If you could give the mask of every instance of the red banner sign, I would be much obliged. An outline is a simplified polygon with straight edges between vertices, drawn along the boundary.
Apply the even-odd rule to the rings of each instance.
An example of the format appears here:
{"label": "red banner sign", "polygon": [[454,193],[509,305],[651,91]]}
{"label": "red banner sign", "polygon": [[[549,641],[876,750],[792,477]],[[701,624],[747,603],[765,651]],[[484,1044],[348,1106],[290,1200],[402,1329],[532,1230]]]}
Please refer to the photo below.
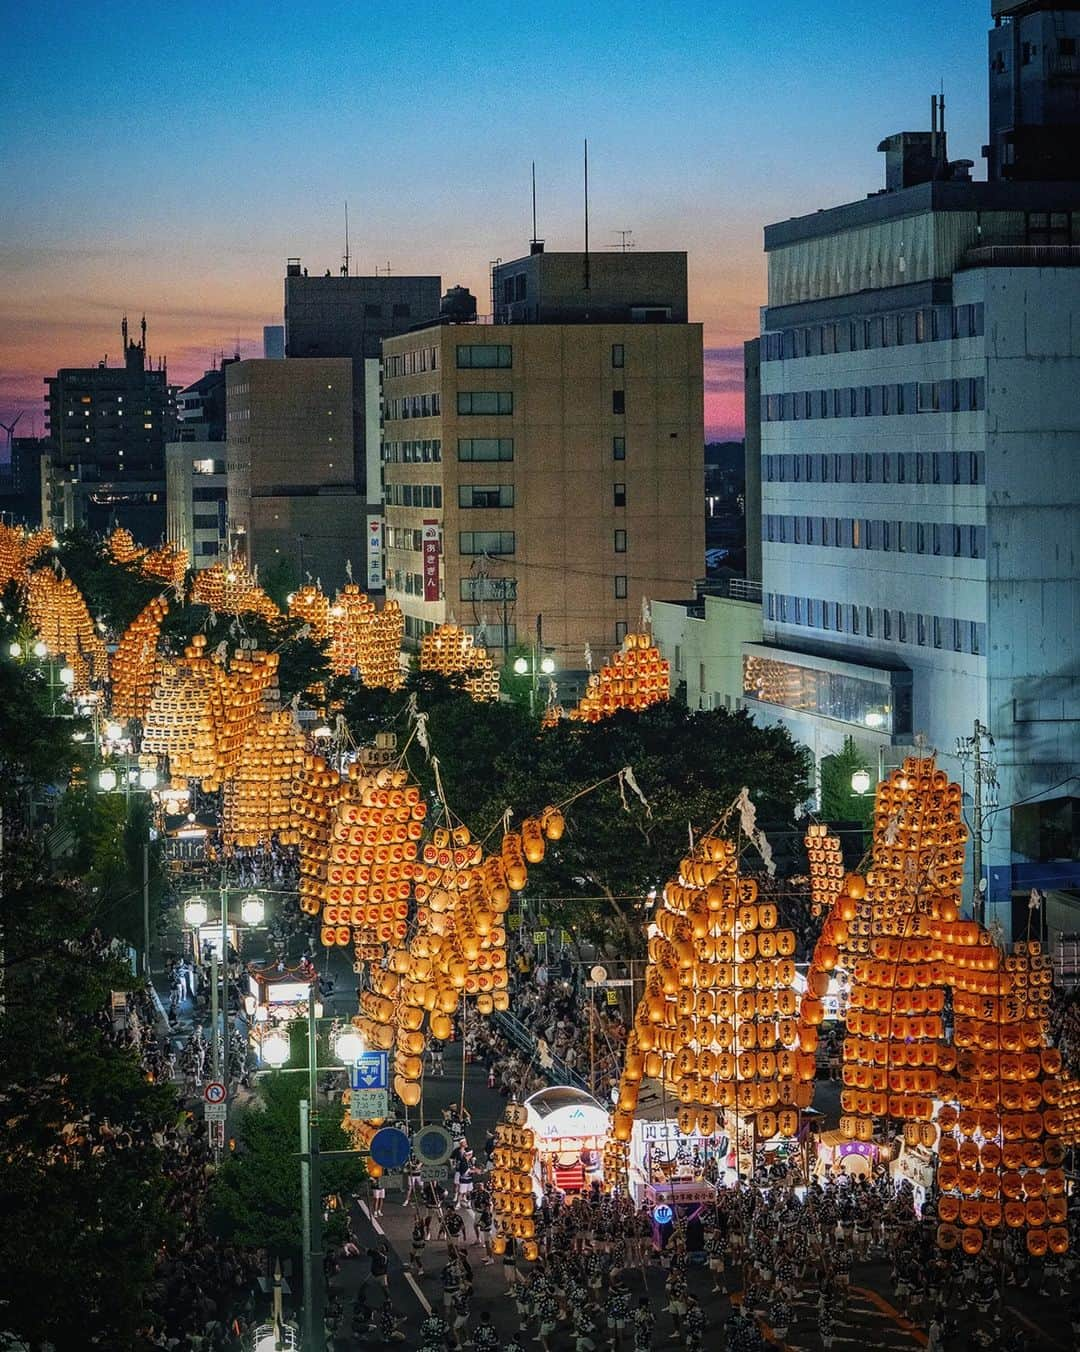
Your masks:
{"label": "red banner sign", "polygon": [[422,533],[423,559],[424,601],[438,601],[440,589],[440,546],[438,521],[425,520]]}

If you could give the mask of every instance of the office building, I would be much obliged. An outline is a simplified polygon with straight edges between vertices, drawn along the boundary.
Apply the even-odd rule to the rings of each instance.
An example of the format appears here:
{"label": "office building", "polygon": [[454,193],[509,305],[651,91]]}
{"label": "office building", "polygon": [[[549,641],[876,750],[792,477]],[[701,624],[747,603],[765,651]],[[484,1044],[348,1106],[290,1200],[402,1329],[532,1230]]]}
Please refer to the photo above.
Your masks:
{"label": "office building", "polygon": [[299,258],[288,259],[284,295],[284,355],[289,358],[349,358],[352,363],[353,428],[352,432],[354,485],[360,496],[378,504],[378,485],[373,482],[369,493],[369,465],[378,465],[377,446],[368,447],[370,427],[377,428],[379,363],[382,339],[401,333],[438,315],[442,279],[437,276],[353,276],[342,273],[309,276]]}
{"label": "office building", "polygon": [[176,420],[175,387],[169,385],[164,360],[154,369],[147,355],[146,320],[142,319],[140,340],[129,339],[127,317],[122,321],[123,366],[109,366],[106,360],[88,368],[65,368],[45,380],[51,462],[42,484],[43,519],[59,531],[81,524],[101,533],[116,525],[127,527],[139,542],[150,546],[160,543],[165,523],[165,445],[172,438]]}
{"label": "office building", "polygon": [[221,442],[225,440],[226,426],[226,367],[240,359],[238,353],[231,358],[223,358],[221,365],[204,372],[203,376],[178,392],[176,400],[177,414],[176,439],[180,441],[200,441]]}
{"label": "office building", "polygon": [[245,360],[227,366],[227,438],[226,442],[229,548],[245,556],[250,566],[289,568],[295,586],[312,577],[328,589],[344,584],[346,560],[351,560],[359,574],[366,545],[364,503],[355,490],[353,474],[353,365],[348,358],[311,358],[304,360]]}
{"label": "office building", "polygon": [[224,441],[181,441],[169,443],[166,448],[166,539],[173,548],[186,550],[192,567],[206,568],[228,550],[226,448]]}
{"label": "office building", "polygon": [[441,322],[383,342],[384,470],[387,594],[403,606],[409,641],[446,620],[460,622],[501,658],[506,650],[540,641],[564,674],[584,671],[587,646],[598,665],[640,621],[644,598],[689,594],[704,562],[702,329],[687,320],[685,253],[545,254],[538,243],[531,256],[493,268],[496,324],[477,324],[473,297],[458,287],[447,293]]}
{"label": "office building", "polygon": [[51,460],[49,439],[34,436],[16,437],[10,438],[10,461],[0,463],[0,518],[11,524],[22,524],[33,527],[41,524],[42,480],[42,463],[48,468]]}
{"label": "office building", "polygon": [[958,760],[956,739],[975,736],[976,719],[990,734],[979,743],[998,780],[983,827],[982,877],[991,917],[1011,931],[1013,910],[1026,921],[1029,889],[1080,884],[1078,827],[1080,568],[1080,351],[1074,329],[1080,306],[1080,159],[1076,154],[1079,9],[1032,1],[995,4],[991,35],[989,181],[970,181],[971,161],[947,159],[943,108],[935,101],[930,132],[903,132],[881,142],[887,174],[884,192],[767,227],[768,297],[760,338],[760,418],[764,639],[745,647],[744,692],[757,717],[781,722],[821,760],[852,734],[872,764],[895,765],[917,743],[936,750],[947,773],[973,789],[971,747]]}

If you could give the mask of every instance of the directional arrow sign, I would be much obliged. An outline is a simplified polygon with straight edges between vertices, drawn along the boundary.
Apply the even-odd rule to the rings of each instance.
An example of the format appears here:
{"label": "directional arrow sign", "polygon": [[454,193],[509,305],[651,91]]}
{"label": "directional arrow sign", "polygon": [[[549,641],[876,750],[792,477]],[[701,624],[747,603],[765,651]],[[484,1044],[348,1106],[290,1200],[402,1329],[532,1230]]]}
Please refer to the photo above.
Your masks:
{"label": "directional arrow sign", "polygon": [[372,1089],[380,1089],[384,1090],[388,1088],[388,1053],[384,1051],[369,1051],[357,1056],[355,1063],[350,1069],[350,1087],[357,1090]]}
{"label": "directional arrow sign", "polygon": [[387,1170],[399,1169],[408,1159],[411,1152],[411,1143],[409,1137],[399,1129],[386,1127],[379,1130],[372,1139],[369,1147],[372,1160]]}

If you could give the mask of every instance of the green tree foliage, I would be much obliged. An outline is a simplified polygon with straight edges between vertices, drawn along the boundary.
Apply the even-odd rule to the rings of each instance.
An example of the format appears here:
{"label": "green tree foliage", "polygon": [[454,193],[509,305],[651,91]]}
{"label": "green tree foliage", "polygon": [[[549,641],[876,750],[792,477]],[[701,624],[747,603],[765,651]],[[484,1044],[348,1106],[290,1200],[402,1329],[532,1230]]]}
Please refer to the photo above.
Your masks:
{"label": "green tree foliage", "polygon": [[[209,1201],[211,1225],[222,1238],[244,1247],[268,1250],[283,1257],[297,1254],[301,1243],[299,1102],[308,1096],[307,1075],[278,1072],[260,1078],[258,1102],[238,1113],[235,1124],[236,1150],[226,1158],[212,1182]],[[320,1175],[322,1196],[357,1190],[366,1175],[359,1157],[323,1160]],[[340,1105],[321,1111],[321,1145],[324,1150],[348,1150],[350,1141],[340,1124]]]}
{"label": "green tree foliage", "polygon": [[822,759],[820,768],[821,788],[821,815],[827,821],[855,821],[867,829],[872,819],[874,803],[873,788],[876,775],[871,772],[871,787],[865,795],[855,793],[850,784],[854,773],[859,770],[870,772],[870,767],[866,759],[858,749],[853,739],[848,737],[840,753]]}
{"label": "green tree foliage", "polygon": [[[3,1325],[35,1345],[132,1347],[150,1293],[155,1255],[174,1231],[159,1152],[143,1135],[177,1120],[178,1106],[173,1087],[149,1084],[134,1052],[114,1045],[101,1021],[112,991],[132,988],[132,972],[105,951],[99,930],[109,924],[109,902],[70,876],[59,876],[48,860],[31,793],[9,793],[9,782],[36,788],[64,782],[72,766],[71,722],[34,711],[37,678],[32,671],[0,663],[0,738],[5,786],[3,854],[0,858],[0,956],[3,1002],[0,1012],[0,1107],[0,1270],[4,1275]],[[73,1159],[61,1150],[61,1128],[90,1118],[133,1129],[135,1141],[129,1150]],[[94,859],[96,843],[80,833],[97,827],[74,818],[76,856]]]}
{"label": "green tree foliage", "polygon": [[283,612],[287,609],[289,595],[300,588],[299,570],[291,560],[283,556],[278,556],[268,565],[259,570],[258,583],[266,593]]}
{"label": "green tree foliage", "polygon": [[112,633],[122,633],[151,599],[167,588],[160,579],[145,578],[136,564],[119,564],[110,557],[102,540],[83,528],[66,531],[59,537],[56,559],[78,587],[93,618],[103,620]]}

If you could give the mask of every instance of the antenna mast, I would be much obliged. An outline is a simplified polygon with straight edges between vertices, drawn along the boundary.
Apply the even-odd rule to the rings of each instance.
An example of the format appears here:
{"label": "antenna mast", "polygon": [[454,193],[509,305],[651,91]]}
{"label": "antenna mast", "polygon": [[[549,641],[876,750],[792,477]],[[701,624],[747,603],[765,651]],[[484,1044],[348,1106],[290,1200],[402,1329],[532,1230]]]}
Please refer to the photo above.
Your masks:
{"label": "antenna mast", "polygon": [[349,223],[348,220],[348,204],[346,199],[344,206],[345,244],[343,275],[347,277],[350,273]]}
{"label": "antenna mast", "polygon": [[589,220],[588,158],[588,143],[586,138],[584,144],[584,291],[590,292]]}
{"label": "antenna mast", "polygon": [[535,244],[537,240],[537,221],[536,188],[535,161],[532,161],[531,175],[532,185],[532,234],[531,243]]}

